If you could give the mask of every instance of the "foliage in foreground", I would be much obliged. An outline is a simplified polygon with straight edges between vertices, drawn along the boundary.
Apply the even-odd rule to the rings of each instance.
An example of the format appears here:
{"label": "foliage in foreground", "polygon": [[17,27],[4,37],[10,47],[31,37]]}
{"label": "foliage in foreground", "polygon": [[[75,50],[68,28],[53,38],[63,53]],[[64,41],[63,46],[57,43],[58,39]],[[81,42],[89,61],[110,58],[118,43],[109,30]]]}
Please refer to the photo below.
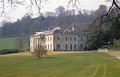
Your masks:
{"label": "foliage in foreground", "polygon": [[51,56],[44,58],[40,59],[35,57],[1,57],[0,60],[0,76],[3,77],[37,77],[120,77],[120,72],[119,74],[120,68],[120,60],[117,59],[112,56],[109,55],[104,53],[98,53],[92,52],[94,53],[89,52],[88,53],[72,54],[59,55],[55,56]]}

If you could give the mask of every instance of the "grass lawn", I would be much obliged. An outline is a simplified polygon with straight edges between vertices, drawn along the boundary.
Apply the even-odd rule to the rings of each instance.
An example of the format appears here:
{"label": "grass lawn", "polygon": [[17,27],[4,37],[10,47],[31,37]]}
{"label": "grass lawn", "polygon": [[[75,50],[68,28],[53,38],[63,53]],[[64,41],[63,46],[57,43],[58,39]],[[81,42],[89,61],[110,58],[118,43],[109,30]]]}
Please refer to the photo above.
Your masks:
{"label": "grass lawn", "polygon": [[85,53],[79,53],[65,54],[50,56],[46,57],[41,59],[41,58],[39,59],[33,56],[29,56],[25,57],[24,56],[20,57],[16,56],[0,57],[0,77],[120,77],[120,60],[119,60],[114,57],[109,55],[109,54],[94,52],[87,52]]}
{"label": "grass lawn", "polygon": [[0,38],[0,50],[3,49],[14,49],[15,45],[14,46],[15,42],[15,39],[17,38]]}

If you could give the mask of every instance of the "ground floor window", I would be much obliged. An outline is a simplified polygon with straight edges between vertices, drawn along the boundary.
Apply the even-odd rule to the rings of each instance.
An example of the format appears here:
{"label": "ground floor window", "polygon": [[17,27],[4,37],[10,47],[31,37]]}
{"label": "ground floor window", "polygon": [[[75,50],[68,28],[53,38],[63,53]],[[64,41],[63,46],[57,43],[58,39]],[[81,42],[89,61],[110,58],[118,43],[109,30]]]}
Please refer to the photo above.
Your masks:
{"label": "ground floor window", "polygon": [[61,49],[61,45],[59,44],[58,43],[56,47],[58,47],[56,49],[60,50]]}
{"label": "ground floor window", "polygon": [[72,43],[70,46],[70,50],[72,50]]}
{"label": "ground floor window", "polygon": [[52,43],[50,46],[50,49],[52,49]]}
{"label": "ground floor window", "polygon": [[76,49],[76,43],[74,46],[74,49]]}
{"label": "ground floor window", "polygon": [[80,48],[83,49],[83,45],[80,45]]}
{"label": "ground floor window", "polygon": [[66,51],[68,49],[68,45],[66,43]]}
{"label": "ground floor window", "polygon": [[48,44],[48,48],[49,50],[49,46]]}

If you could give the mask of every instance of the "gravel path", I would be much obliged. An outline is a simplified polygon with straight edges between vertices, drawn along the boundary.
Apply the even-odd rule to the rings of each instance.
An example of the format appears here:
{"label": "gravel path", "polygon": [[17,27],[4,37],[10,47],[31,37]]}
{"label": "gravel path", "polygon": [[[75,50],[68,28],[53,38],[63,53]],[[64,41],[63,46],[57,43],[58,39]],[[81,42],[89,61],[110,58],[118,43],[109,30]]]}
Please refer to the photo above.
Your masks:
{"label": "gravel path", "polygon": [[108,53],[114,56],[119,59],[120,59],[120,54],[118,54],[114,52],[110,52]]}

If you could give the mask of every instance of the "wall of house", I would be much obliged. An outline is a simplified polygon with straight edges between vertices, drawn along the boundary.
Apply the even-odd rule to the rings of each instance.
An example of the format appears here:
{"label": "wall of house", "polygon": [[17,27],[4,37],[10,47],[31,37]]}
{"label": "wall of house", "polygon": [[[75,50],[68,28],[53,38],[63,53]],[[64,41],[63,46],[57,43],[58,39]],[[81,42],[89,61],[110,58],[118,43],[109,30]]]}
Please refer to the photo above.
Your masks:
{"label": "wall of house", "polygon": [[65,50],[69,51],[72,50],[70,51],[75,50],[84,50],[84,49],[86,45],[86,40],[87,40],[86,36],[75,34],[45,34],[45,36],[44,40],[41,40],[40,35],[36,36],[30,37],[30,51],[33,52],[34,52],[37,47],[38,44],[42,42],[43,43],[46,45],[47,50],[52,50],[50,51],[59,50]]}
{"label": "wall of house", "polygon": [[47,50],[52,50],[53,52],[53,35],[51,34],[47,34],[49,35],[45,35],[45,43]]}
{"label": "wall of house", "polygon": [[54,34],[54,50],[78,50],[78,35],[76,34]]}
{"label": "wall of house", "polygon": [[30,37],[30,51],[33,52],[37,49],[38,49],[38,45],[43,44],[44,44],[44,39],[41,39],[39,34],[38,36]]}
{"label": "wall of house", "polygon": [[31,37],[30,40],[30,51],[33,52],[34,52],[37,47],[38,43],[39,45],[40,40],[40,36],[34,36],[36,37]]}
{"label": "wall of house", "polygon": [[78,38],[78,50],[84,50],[85,46],[86,48],[86,43],[87,37],[82,35],[81,34]]}
{"label": "wall of house", "polygon": [[33,43],[33,39],[34,38],[30,37],[30,52],[34,52],[34,48],[33,45],[34,47]]}

